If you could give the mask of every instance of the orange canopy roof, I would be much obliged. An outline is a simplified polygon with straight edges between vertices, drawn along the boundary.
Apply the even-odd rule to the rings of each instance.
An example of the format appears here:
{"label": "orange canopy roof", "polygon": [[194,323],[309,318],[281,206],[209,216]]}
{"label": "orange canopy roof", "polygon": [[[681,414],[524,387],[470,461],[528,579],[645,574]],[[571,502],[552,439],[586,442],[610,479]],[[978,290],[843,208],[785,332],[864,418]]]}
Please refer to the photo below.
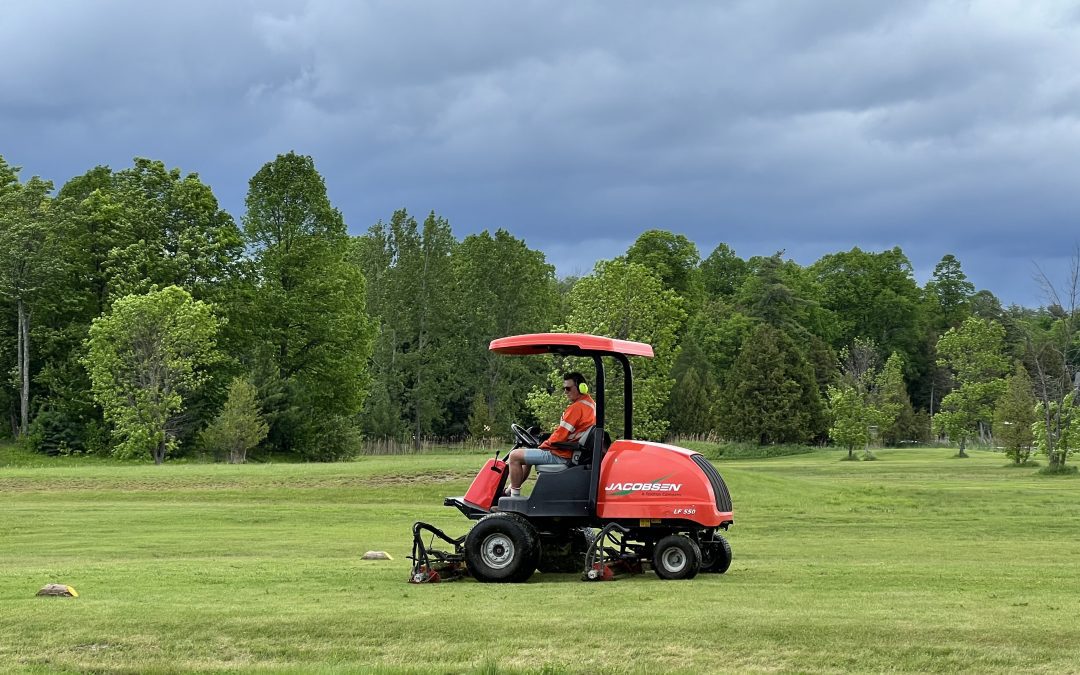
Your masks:
{"label": "orange canopy roof", "polygon": [[500,338],[492,341],[489,347],[491,351],[507,354],[525,355],[549,353],[573,353],[578,351],[599,352],[635,356],[654,357],[653,347],[645,343],[621,340],[606,337],[584,334],[562,333],[538,333]]}

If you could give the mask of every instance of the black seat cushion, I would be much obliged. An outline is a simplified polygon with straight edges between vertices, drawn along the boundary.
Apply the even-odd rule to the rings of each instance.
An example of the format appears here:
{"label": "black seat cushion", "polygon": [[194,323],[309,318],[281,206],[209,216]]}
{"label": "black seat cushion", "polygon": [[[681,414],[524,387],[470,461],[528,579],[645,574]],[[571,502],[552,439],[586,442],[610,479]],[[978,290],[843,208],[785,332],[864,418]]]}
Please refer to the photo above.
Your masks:
{"label": "black seat cushion", "polygon": [[[552,447],[563,450],[568,450],[573,453],[569,465],[571,466],[591,463],[594,444],[594,440],[598,427],[593,426],[582,440],[582,444],[564,442],[552,444]],[[610,446],[612,442],[609,434],[604,430],[603,445],[605,452]]]}

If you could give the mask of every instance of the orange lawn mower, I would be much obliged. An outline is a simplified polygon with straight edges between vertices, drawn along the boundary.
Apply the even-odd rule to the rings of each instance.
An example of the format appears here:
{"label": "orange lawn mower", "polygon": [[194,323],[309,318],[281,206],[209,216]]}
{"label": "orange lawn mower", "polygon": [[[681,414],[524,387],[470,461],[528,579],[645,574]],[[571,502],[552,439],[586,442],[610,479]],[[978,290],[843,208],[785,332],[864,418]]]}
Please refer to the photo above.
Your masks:
{"label": "orange lawn mower", "polygon": [[[503,496],[509,473],[506,455],[487,460],[464,496],[445,498],[444,505],[454,507],[477,524],[464,536],[453,538],[432,525],[417,521],[413,527],[411,583],[427,583],[469,576],[481,582],[525,582],[535,572],[581,572],[584,581],[610,580],[623,573],[639,573],[649,565],[661,579],[692,579],[699,571],[725,573],[732,560],[731,546],[720,532],[734,524],[731,498],[721,475],[703,455],[677,446],[632,439],[633,386],[629,356],[653,358],[653,348],[648,344],[590,335],[545,333],[505,337],[490,342],[491,351],[513,355],[553,354],[592,358],[595,366],[596,423],[580,442],[555,445],[573,454],[567,464],[538,465],[536,485],[529,496]],[[612,442],[605,430],[605,356],[621,365],[624,376],[624,438]],[[514,424],[515,448],[537,448],[540,443],[535,432]],[[442,540],[443,549],[434,548],[435,539]]]}

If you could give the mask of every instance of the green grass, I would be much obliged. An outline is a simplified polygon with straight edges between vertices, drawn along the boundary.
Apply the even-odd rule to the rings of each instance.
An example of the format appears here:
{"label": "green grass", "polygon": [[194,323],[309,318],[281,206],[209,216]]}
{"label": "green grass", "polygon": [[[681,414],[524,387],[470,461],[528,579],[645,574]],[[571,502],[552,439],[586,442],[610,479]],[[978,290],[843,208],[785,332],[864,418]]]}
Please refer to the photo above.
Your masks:
{"label": "green grass", "polygon": [[[955,671],[1078,672],[1080,600],[1076,561],[1080,559],[1080,479],[1006,468],[1002,455],[976,451],[969,460],[954,461],[952,449],[880,450],[877,462],[840,462],[841,451],[719,463],[735,503],[736,523],[730,534],[735,557],[730,573],[682,582],[662,582],[651,573],[606,584],[583,584],[573,575],[536,575],[525,585],[482,585],[471,581],[425,586],[406,585],[410,523],[421,518],[453,532],[465,532],[467,520],[441,505],[443,495],[461,494],[484,456],[452,454],[367,458],[346,464],[168,465],[14,461],[9,447],[0,470],[0,672],[232,670],[350,672],[538,672]],[[50,582],[72,584],[80,598],[36,598],[35,591]],[[393,562],[358,560],[369,549],[388,550]]]}

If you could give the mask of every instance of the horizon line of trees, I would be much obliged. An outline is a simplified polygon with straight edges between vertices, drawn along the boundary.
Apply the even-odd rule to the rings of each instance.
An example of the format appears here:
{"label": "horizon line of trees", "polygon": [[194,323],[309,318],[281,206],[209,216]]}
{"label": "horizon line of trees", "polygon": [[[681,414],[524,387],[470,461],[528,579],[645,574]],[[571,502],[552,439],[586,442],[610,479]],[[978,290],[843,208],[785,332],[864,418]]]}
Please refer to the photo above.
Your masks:
{"label": "horizon line of trees", "polygon": [[[890,446],[945,435],[963,452],[972,439],[1001,438],[1014,458],[1026,459],[1036,447],[1061,467],[1080,438],[1076,415],[1080,343],[1077,268],[1063,291],[1046,282],[1047,307],[1003,306],[993,294],[970,284],[954,254],[944,255],[922,287],[902,250],[833,252],[804,267],[778,253],[744,259],[723,243],[703,259],[687,237],[661,229],[644,232],[621,257],[600,261],[587,277],[558,279],[544,255],[504,229],[456,238],[448,221],[432,211],[420,222],[404,208],[352,237],[311,158],[290,152],[266,164],[252,177],[240,222],[224,211],[199,177],[142,157],[120,171],[98,166],[59,187],[36,176],[20,183],[19,170],[0,157],[0,354],[9,371],[0,392],[12,436],[45,453],[99,453],[155,459],[207,451],[241,462],[253,451],[324,461],[353,456],[365,442],[501,438],[512,421],[553,425],[562,407],[556,380],[573,359],[497,357],[486,349],[491,338],[551,330],[593,333],[652,344],[658,357],[635,363],[635,433],[644,439],[701,434],[760,444],[834,442],[853,451],[873,441]],[[609,410],[621,409],[621,384],[616,376],[609,388]],[[611,416],[612,436],[621,434],[621,416]]]}

